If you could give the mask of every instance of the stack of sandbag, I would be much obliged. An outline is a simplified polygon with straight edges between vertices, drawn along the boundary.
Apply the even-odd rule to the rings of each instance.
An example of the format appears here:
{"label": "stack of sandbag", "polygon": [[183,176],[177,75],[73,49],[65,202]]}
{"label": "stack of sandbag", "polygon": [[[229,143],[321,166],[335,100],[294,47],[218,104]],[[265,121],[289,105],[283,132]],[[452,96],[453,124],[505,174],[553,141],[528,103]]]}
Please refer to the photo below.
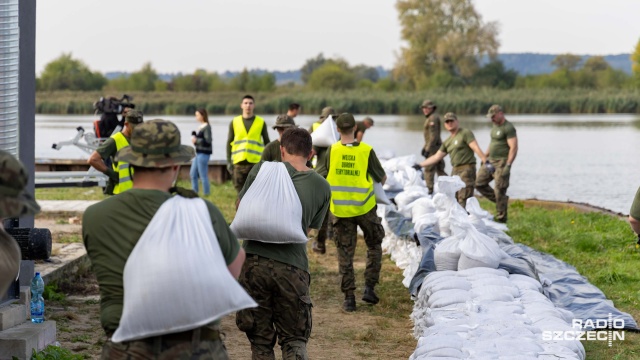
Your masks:
{"label": "stack of sandbag", "polygon": [[541,293],[542,285],[535,279],[521,275],[510,275],[504,270],[484,268],[474,268],[467,270],[457,271],[439,271],[428,274],[415,302],[414,310],[411,317],[414,322],[414,335],[418,340],[417,349],[409,359],[553,359],[585,359],[584,349],[579,341],[544,341],[542,335],[542,331],[571,331],[570,322],[573,315],[566,311],[558,309]]}

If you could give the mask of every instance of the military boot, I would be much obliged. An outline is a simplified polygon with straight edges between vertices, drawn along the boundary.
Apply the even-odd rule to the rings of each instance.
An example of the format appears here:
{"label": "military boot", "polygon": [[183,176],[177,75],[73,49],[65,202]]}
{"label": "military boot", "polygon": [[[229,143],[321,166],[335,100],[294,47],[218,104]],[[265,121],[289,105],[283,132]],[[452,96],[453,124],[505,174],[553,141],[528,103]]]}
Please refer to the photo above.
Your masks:
{"label": "military boot", "polygon": [[376,304],[380,301],[377,295],[374,290],[374,286],[368,286],[368,284],[365,288],[364,293],[362,299],[364,301],[371,304]]}
{"label": "military boot", "polygon": [[321,254],[325,254],[326,252],[326,247],[324,242],[313,241],[312,248],[313,252]]}
{"label": "military boot", "polygon": [[347,312],[354,312],[356,309],[355,295],[346,295],[345,298],[343,305],[343,310]]}

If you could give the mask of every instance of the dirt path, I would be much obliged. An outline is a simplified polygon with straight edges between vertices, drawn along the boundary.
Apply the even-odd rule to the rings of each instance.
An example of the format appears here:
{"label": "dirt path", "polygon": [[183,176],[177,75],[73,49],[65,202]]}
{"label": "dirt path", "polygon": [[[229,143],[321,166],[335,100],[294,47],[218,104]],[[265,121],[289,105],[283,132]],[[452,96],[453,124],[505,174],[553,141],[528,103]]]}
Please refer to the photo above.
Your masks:
{"label": "dirt path", "polygon": [[[407,359],[415,348],[416,342],[412,335],[412,324],[409,318],[412,303],[400,281],[401,272],[386,256],[383,268],[386,275],[392,277],[384,280],[392,290],[380,290],[381,303],[374,308],[358,301],[356,313],[347,313],[341,310],[342,296],[339,290],[339,277],[337,273],[337,259],[334,246],[329,245],[326,255],[309,254],[312,272],[313,329],[307,350],[311,359]],[[65,300],[47,302],[47,318],[57,321],[57,339],[62,347],[83,355],[87,358],[96,359],[100,357],[101,348],[106,338],[100,325],[98,285],[94,275],[88,272],[59,285],[58,292],[66,294]],[[225,341],[231,359],[251,359],[250,345],[244,333],[240,332],[235,325],[235,314],[223,317],[222,328],[226,336]],[[44,216],[36,220],[36,227],[50,228],[55,242],[80,236],[81,226],[65,224],[66,217]],[[362,273],[365,266],[365,245],[361,241],[354,264],[360,289],[363,281]],[[276,358],[281,358],[279,346],[275,345]]]}

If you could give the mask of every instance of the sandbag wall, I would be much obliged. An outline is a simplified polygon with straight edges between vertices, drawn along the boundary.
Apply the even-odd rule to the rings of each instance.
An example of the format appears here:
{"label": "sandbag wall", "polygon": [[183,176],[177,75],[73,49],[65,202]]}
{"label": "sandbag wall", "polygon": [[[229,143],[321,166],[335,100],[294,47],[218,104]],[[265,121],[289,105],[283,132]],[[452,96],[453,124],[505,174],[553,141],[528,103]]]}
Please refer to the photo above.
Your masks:
{"label": "sandbag wall", "polygon": [[489,213],[481,209],[476,199],[472,197],[464,210],[455,200],[455,192],[464,186],[458,177],[439,177],[433,198],[429,195],[419,172],[411,167],[415,162],[413,155],[388,160],[383,163],[388,179],[384,187],[397,204],[379,208],[386,233],[382,248],[404,272],[403,284],[411,289],[415,303],[411,318],[414,324],[414,335],[418,341],[412,359],[585,359],[584,349],[580,341],[543,341],[543,331],[575,331],[571,327],[573,312],[558,308],[543,294],[543,287],[535,270],[526,260],[515,258],[510,250],[508,254],[502,249],[517,249],[506,233],[506,226],[493,222]]}

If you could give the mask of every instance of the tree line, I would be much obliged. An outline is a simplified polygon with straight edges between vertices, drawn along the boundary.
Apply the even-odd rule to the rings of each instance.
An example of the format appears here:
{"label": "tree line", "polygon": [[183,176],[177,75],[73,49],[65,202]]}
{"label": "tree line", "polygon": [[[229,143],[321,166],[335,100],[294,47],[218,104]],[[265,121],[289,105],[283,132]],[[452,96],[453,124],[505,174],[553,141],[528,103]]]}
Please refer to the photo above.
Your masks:
{"label": "tree line", "polygon": [[289,83],[277,85],[274,74],[267,72],[256,72],[245,69],[238,75],[230,78],[202,69],[190,74],[180,74],[167,81],[161,79],[151,63],[144,64],[141,69],[126,76],[109,79],[99,72],[91,71],[83,61],[72,57],[70,53],[64,54],[47,64],[36,84],[38,91],[72,90],[79,91],[206,92],[226,92],[230,91],[276,93],[285,88],[286,92],[292,89],[314,91],[378,90],[383,92],[440,89],[466,89],[483,88],[506,89],[589,89],[640,88],[640,40],[632,56],[632,75],[612,68],[602,56],[594,56],[585,60],[580,56],[568,53],[556,56],[551,63],[555,69],[552,73],[522,76],[506,67],[496,56],[499,48],[497,22],[484,23],[470,0],[396,0],[396,6],[401,27],[401,37],[406,45],[400,49],[396,63],[389,76],[381,77],[376,68],[365,65],[352,65],[342,58],[327,58],[321,53],[307,60],[300,70],[302,84]]}

